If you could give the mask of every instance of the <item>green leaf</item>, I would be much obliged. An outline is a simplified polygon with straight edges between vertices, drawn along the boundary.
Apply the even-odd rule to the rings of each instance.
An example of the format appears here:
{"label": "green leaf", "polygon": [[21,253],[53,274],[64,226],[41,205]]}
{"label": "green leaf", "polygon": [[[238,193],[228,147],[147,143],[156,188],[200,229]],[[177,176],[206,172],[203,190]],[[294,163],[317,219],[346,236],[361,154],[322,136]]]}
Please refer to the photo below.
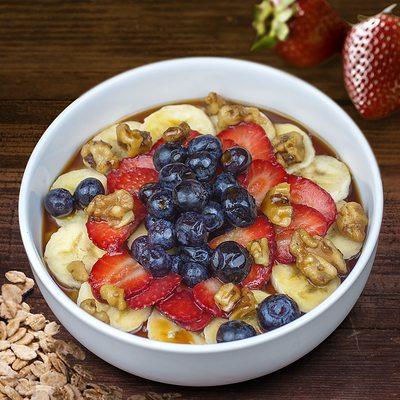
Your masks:
{"label": "green leaf", "polygon": [[251,48],[251,51],[256,51],[261,50],[267,48],[273,48],[276,43],[276,38],[272,36],[268,35],[264,35],[264,36],[259,37],[254,43]]}

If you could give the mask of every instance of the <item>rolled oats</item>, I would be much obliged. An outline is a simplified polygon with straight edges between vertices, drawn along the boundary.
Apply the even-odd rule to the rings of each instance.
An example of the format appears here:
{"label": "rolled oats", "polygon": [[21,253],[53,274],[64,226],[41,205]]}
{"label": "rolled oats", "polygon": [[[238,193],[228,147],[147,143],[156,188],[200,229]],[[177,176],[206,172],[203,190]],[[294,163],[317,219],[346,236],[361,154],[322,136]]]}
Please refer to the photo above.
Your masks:
{"label": "rolled oats", "polygon": [[12,400],[23,400],[23,399],[15,389],[9,386],[5,386],[5,387],[4,391],[7,396]]}
{"label": "rolled oats", "polygon": [[0,340],[0,351],[6,350],[6,349],[10,348],[11,345],[9,341],[7,340]]}
{"label": "rolled oats", "polygon": [[34,359],[38,356],[37,355],[36,351],[27,346],[24,345],[12,344],[11,349],[17,357],[23,360],[29,361]]}
{"label": "rolled oats", "polygon": [[26,335],[27,331],[27,329],[25,328],[19,328],[14,334],[7,339],[10,343],[14,343],[20,340]]}
{"label": "rolled oats", "polygon": [[9,377],[11,378],[17,375],[17,374],[6,362],[2,361],[0,361],[0,376],[3,377]]}
{"label": "rolled oats", "polygon": [[25,283],[25,282],[27,278],[25,274],[23,272],[19,271],[9,271],[5,273],[5,276],[8,281],[12,283]]}

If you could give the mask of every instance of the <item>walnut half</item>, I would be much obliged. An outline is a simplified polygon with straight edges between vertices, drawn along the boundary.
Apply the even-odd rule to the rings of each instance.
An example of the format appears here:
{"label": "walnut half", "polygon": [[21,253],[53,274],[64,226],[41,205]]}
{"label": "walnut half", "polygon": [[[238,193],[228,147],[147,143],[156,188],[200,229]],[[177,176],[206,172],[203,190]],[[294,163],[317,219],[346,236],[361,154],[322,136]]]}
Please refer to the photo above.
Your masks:
{"label": "walnut half", "polygon": [[296,266],[311,282],[317,286],[324,286],[340,274],[347,274],[347,267],[342,255],[329,239],[318,236],[311,236],[303,229],[298,229],[293,234],[290,245],[290,251],[296,258]]}
{"label": "walnut half", "polygon": [[111,170],[112,168],[116,167],[118,163],[118,159],[115,155],[112,150],[112,146],[104,141],[97,141],[91,140],[83,146],[81,150],[81,154],[83,162],[86,166],[94,169],[100,173],[105,174]]}
{"label": "walnut half", "polygon": [[223,97],[214,92],[210,92],[205,99],[205,101],[207,105],[207,113],[210,115],[216,115],[222,106],[223,106],[227,104]]}
{"label": "walnut half", "polygon": [[268,239],[266,238],[262,238],[251,241],[245,246],[253,258],[255,263],[261,265],[268,266],[270,261],[270,255]]}
{"label": "walnut half", "polygon": [[239,287],[232,283],[228,283],[221,286],[217,293],[215,294],[214,299],[217,305],[222,311],[229,312],[232,310],[236,303],[241,297],[241,293]]}
{"label": "walnut half", "polygon": [[145,131],[141,131],[137,129],[131,129],[128,124],[122,123],[117,126],[116,131],[118,144],[126,150],[129,157],[134,157],[140,154],[146,153],[151,149],[152,145],[152,139],[150,133]]}
{"label": "walnut half", "polygon": [[277,159],[280,164],[286,168],[294,164],[301,163],[304,159],[306,154],[305,151],[305,147],[302,135],[299,133],[294,131],[275,137],[272,142],[276,155]]}
{"label": "walnut half", "polygon": [[190,131],[190,127],[186,122],[182,122],[176,127],[171,127],[166,130],[163,134],[163,137],[166,142],[181,142],[185,140],[189,135]]}
{"label": "walnut half", "polygon": [[365,237],[365,233],[366,227],[368,223],[368,219],[362,207],[359,203],[355,202],[348,202],[343,205],[339,210],[336,222],[339,230],[343,235],[357,242],[363,243]]}
{"label": "walnut half", "polygon": [[273,224],[283,227],[288,227],[292,221],[293,208],[290,203],[290,185],[287,183],[280,183],[269,190],[266,196],[261,205],[261,210],[268,218]]}
{"label": "walnut half", "polygon": [[260,125],[266,124],[267,118],[261,114],[260,110],[254,107],[246,107],[241,105],[233,104],[231,105],[224,105],[219,109],[218,114],[218,129],[221,130],[226,129],[228,126],[235,125],[241,122],[253,122]]}
{"label": "walnut half", "polygon": [[125,190],[121,189],[107,195],[96,195],[86,209],[88,215],[100,220],[107,221],[111,226],[120,227],[127,225],[134,220],[134,203],[132,195]]}

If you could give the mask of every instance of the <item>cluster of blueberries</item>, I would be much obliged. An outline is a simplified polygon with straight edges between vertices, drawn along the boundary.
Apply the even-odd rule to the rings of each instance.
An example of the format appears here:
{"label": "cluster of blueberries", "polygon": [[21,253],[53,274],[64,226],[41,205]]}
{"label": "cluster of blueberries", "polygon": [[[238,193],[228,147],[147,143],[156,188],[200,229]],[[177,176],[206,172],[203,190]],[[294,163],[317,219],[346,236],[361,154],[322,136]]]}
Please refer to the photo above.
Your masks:
{"label": "cluster of blueberries", "polygon": [[[240,283],[248,274],[251,266],[251,257],[244,247],[233,241],[228,241],[221,244],[212,252],[207,243],[208,239],[232,228],[249,226],[254,222],[257,212],[253,197],[236,180],[237,175],[245,171],[251,163],[251,155],[245,148],[233,147],[223,152],[220,140],[213,135],[202,135],[192,139],[186,148],[179,142],[168,142],[158,147],[153,156],[154,165],[159,172],[159,182],[144,184],[139,193],[140,200],[147,206],[148,214],[145,223],[149,235],[138,237],[133,243],[131,249],[133,257],[156,277],[164,276],[171,271],[179,273],[187,286],[192,287],[214,275],[224,282]],[[177,254],[172,255],[167,252],[172,248],[177,249]]]}
{"label": "cluster of blueberries", "polygon": [[45,197],[44,202],[44,206],[47,212],[52,216],[57,218],[60,217],[64,217],[72,213],[76,209],[82,209],[89,205],[89,204],[94,197],[105,193],[104,187],[100,180],[93,178],[86,178],[79,183],[75,190],[74,194],[72,194],[67,190],[63,188],[59,188],[50,190]]}

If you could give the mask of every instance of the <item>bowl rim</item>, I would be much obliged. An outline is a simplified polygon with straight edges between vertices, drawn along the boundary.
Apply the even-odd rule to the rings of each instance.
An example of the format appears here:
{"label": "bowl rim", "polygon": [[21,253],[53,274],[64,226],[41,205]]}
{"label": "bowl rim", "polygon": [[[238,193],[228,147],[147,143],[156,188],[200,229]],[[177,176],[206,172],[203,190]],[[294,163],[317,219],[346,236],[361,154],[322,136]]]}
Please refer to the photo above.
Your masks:
{"label": "bowl rim", "polygon": [[[272,67],[254,62],[222,57],[187,57],[161,61],[134,68],[107,79],[86,92],[64,109],[48,127],[36,145],[28,161],[21,183],[18,206],[20,231],[24,247],[33,271],[55,300],[61,307],[90,328],[124,343],[167,353],[206,354],[226,352],[248,348],[272,341],[280,337],[288,334],[307,324],[330,308],[336,301],[348,291],[360,275],[376,248],[383,214],[383,189],[380,173],[376,159],[367,140],[357,125],[343,109],[330,98],[321,91],[305,81],[290,74]],[[243,340],[234,342],[202,345],[179,344],[156,341],[121,331],[106,324],[89,315],[69,299],[73,306],[69,308],[64,296],[59,296],[62,291],[51,276],[40,255],[35,247],[32,234],[28,228],[29,212],[29,183],[34,178],[35,168],[41,149],[45,147],[51,136],[55,134],[65,115],[77,108],[88,99],[127,76],[145,74],[149,72],[162,71],[176,66],[209,65],[223,64],[229,64],[248,69],[250,74],[252,70],[265,70],[279,78],[290,80],[295,85],[300,85],[305,90],[336,111],[350,126],[362,145],[361,149],[369,159],[370,177],[374,183],[373,190],[373,195],[375,199],[374,212],[370,219],[369,230],[362,252],[351,272],[337,289],[325,300],[315,308],[289,324],[264,334]]]}

